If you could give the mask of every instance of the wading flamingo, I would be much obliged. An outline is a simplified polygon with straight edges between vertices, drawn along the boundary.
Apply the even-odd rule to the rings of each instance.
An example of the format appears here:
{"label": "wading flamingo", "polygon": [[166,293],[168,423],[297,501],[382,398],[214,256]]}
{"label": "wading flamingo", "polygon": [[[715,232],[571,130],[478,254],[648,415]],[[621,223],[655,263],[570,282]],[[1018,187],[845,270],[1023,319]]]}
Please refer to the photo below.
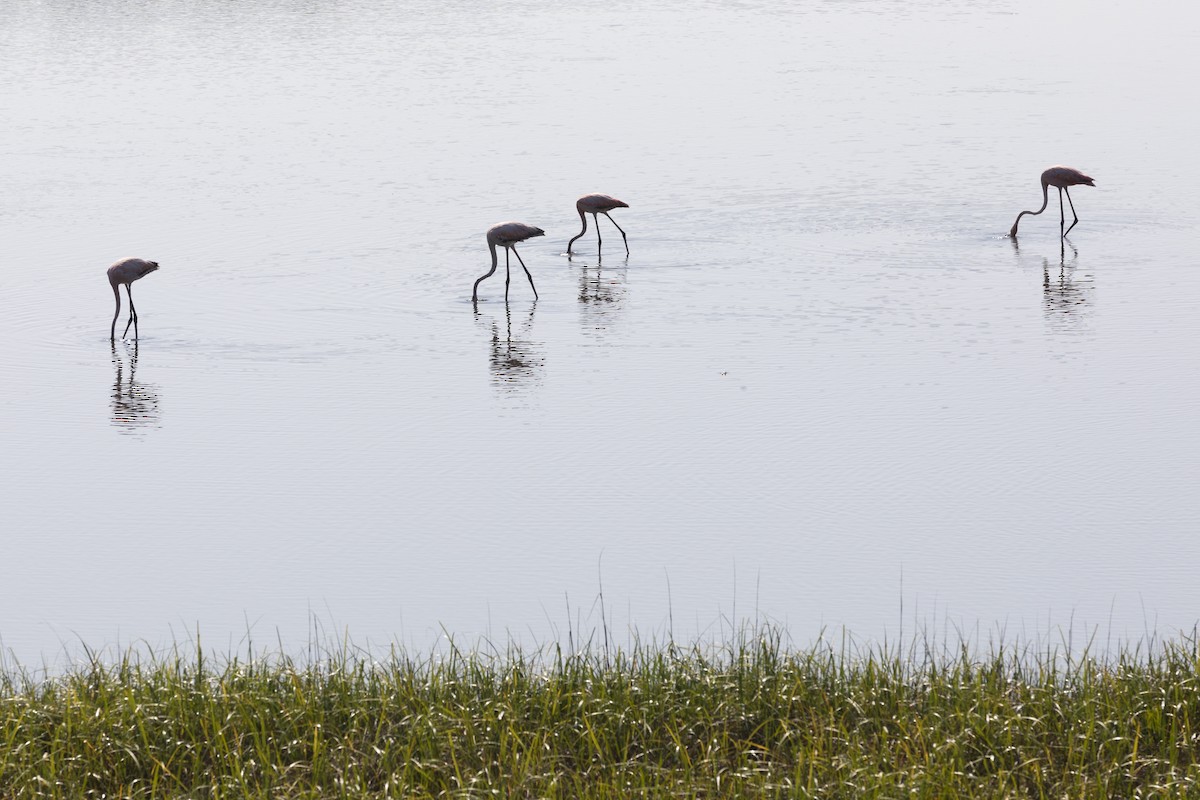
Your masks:
{"label": "wading flamingo", "polygon": [[594,219],[598,240],[598,254],[602,243],[598,222],[598,214],[603,214],[610,219],[620,232],[625,243],[625,248],[628,256],[629,251],[626,234],[609,214],[611,210],[618,208],[629,208],[628,204],[611,196],[604,194],[590,194],[579,198],[576,203],[577,210],[581,218],[583,225],[581,232],[570,240],[568,244],[568,254],[570,254],[573,242],[584,235],[587,231],[586,214],[591,213]]}
{"label": "wading flamingo", "polygon": [[1062,166],[1054,166],[1044,171],[1041,176],[1041,182],[1043,193],[1043,206],[1037,211],[1024,211],[1019,214],[1010,231],[1010,237],[1016,237],[1020,220],[1025,214],[1038,215],[1045,210],[1048,204],[1048,186],[1058,187],[1060,200],[1060,232],[1065,224],[1065,214],[1062,204],[1062,195],[1065,190],[1074,218],[1072,225],[1062,232],[1063,238],[1077,224],[1078,218],[1070,198],[1068,186],[1079,185],[1095,186],[1092,178],[1073,168]]}
{"label": "wading flamingo", "polygon": [[534,237],[546,235],[542,229],[519,222],[506,222],[495,225],[488,229],[486,237],[491,254],[492,263],[489,272],[479,278],[474,284],[472,300],[477,303],[477,286],[496,271],[498,262],[496,249],[497,245],[504,246],[506,254],[506,272],[505,299],[507,303],[510,279],[509,264],[509,251],[516,255],[528,278],[537,300],[538,296],[532,277],[520,256],[515,249],[515,244]]}
{"label": "wading flamingo", "polygon": [[135,341],[138,337],[137,316],[132,298],[131,289],[131,283],[160,268],[158,263],[137,258],[128,258],[118,261],[108,268],[107,276],[114,293],[116,304],[116,308],[110,332],[110,342],[115,340],[115,326],[121,310],[121,301],[118,287],[123,284],[126,288],[129,297],[130,315],[123,337],[127,334],[130,324],[135,328]]}

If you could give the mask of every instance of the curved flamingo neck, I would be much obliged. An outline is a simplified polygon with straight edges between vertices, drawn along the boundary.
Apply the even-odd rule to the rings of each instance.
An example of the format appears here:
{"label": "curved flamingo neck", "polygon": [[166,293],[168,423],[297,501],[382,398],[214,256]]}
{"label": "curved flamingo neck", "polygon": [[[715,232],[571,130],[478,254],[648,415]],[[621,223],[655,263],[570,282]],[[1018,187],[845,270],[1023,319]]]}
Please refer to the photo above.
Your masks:
{"label": "curved flamingo neck", "polygon": [[583,209],[577,206],[577,211],[581,217],[582,225],[581,232],[571,239],[568,244],[568,252],[570,252],[571,244],[585,234],[587,230],[586,215]]}
{"label": "curved flamingo neck", "polygon": [[488,244],[491,255],[491,269],[484,275],[477,279],[473,287],[473,293],[472,298],[473,302],[477,302],[477,292],[479,284],[484,280],[492,275],[496,270],[498,263],[498,257],[496,249],[496,243],[489,239]]}
{"label": "curved flamingo neck", "polygon": [[1022,217],[1027,214],[1032,215],[1039,215],[1044,212],[1048,204],[1048,183],[1042,180],[1043,196],[1043,205],[1036,211],[1024,211],[1019,214],[1010,231],[1010,236],[1016,236],[1019,223]]}

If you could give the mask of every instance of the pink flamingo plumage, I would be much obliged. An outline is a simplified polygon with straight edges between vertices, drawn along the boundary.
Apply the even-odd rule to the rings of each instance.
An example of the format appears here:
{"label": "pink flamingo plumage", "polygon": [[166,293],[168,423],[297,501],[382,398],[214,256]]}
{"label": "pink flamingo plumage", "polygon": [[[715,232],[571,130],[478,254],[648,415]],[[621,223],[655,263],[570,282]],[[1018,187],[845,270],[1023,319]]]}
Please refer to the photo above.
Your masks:
{"label": "pink flamingo plumage", "polygon": [[1020,220],[1025,214],[1038,215],[1045,211],[1048,204],[1048,186],[1058,187],[1060,199],[1060,232],[1065,224],[1065,214],[1062,204],[1062,195],[1065,190],[1072,210],[1074,222],[1060,234],[1064,237],[1079,221],[1069,194],[1068,186],[1079,185],[1095,186],[1093,179],[1074,168],[1062,166],[1055,166],[1045,170],[1041,176],[1041,182],[1043,193],[1043,206],[1037,211],[1024,211],[1019,214],[1010,231],[1010,237],[1016,237]]}
{"label": "pink flamingo plumage", "polygon": [[506,254],[506,272],[505,299],[507,303],[510,279],[509,264],[509,252],[516,254],[535,294],[535,300],[539,297],[530,273],[515,249],[515,244],[534,237],[546,235],[542,229],[519,222],[507,222],[495,225],[488,229],[486,238],[491,254],[491,269],[476,281],[473,288],[472,302],[477,302],[477,290],[480,283],[496,271],[498,262],[497,245],[504,246]]}
{"label": "pink flamingo plumage", "polygon": [[598,215],[603,214],[610,219],[620,232],[625,243],[625,248],[628,256],[629,251],[626,234],[612,218],[608,212],[617,208],[629,208],[628,204],[607,194],[589,194],[579,198],[576,203],[577,210],[581,218],[583,226],[581,232],[570,240],[568,244],[568,254],[570,254],[573,242],[584,235],[587,231],[586,214],[591,213],[594,219],[598,240],[598,254],[602,243],[598,221]]}
{"label": "pink flamingo plumage", "polygon": [[117,261],[107,269],[107,276],[114,293],[116,304],[116,308],[110,331],[110,341],[115,341],[115,326],[121,310],[121,301],[118,287],[123,284],[126,288],[129,299],[130,315],[123,337],[127,334],[130,324],[135,328],[135,341],[138,336],[137,323],[138,319],[132,298],[131,289],[131,283],[160,268],[158,263],[137,258],[128,258]]}

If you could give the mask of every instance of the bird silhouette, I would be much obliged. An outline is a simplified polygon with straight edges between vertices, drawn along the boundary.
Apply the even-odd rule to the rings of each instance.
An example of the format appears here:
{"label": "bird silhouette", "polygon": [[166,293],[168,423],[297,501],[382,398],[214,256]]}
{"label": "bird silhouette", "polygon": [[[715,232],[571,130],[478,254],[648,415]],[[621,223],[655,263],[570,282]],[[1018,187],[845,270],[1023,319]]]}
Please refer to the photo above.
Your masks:
{"label": "bird silhouette", "polygon": [[602,241],[598,221],[598,215],[603,214],[610,219],[620,232],[624,241],[627,255],[629,251],[626,234],[610,216],[609,211],[618,208],[629,208],[628,204],[607,194],[589,194],[579,198],[576,203],[577,210],[581,218],[583,226],[581,232],[570,240],[568,244],[568,254],[570,254],[572,244],[587,232],[586,214],[591,213],[595,221],[598,241],[598,254],[602,245]]}
{"label": "bird silhouette", "polygon": [[[1036,215],[1043,213],[1048,204],[1048,186],[1058,187],[1060,200],[1060,229],[1063,238],[1079,221],[1071,200],[1068,187],[1074,185],[1095,186],[1092,178],[1073,168],[1062,166],[1055,166],[1047,169],[1041,174],[1041,182],[1043,193],[1043,205],[1038,211],[1024,211],[1019,214],[1010,231],[1010,237],[1016,237],[1020,220],[1025,214]],[[1072,209],[1074,220],[1071,226],[1062,231],[1065,220],[1065,214],[1062,204],[1062,195],[1065,190],[1067,194],[1067,199]]]}
{"label": "bird silhouette", "polygon": [[505,299],[507,303],[510,279],[509,264],[509,252],[515,253],[528,278],[537,300],[538,296],[532,277],[520,256],[515,249],[515,244],[534,237],[546,235],[542,229],[519,222],[506,222],[495,225],[488,229],[486,236],[492,259],[491,268],[486,274],[477,279],[473,288],[472,302],[477,302],[477,290],[480,283],[496,271],[498,262],[496,247],[499,245],[505,247],[506,257],[506,272]]}
{"label": "bird silhouette", "polygon": [[121,310],[121,300],[118,287],[123,284],[126,288],[129,299],[130,315],[123,337],[127,334],[130,324],[135,328],[135,341],[138,337],[137,316],[131,293],[131,283],[160,268],[158,263],[137,258],[127,258],[118,261],[108,268],[107,276],[114,293],[116,308],[110,331],[110,342],[115,341],[115,326]]}

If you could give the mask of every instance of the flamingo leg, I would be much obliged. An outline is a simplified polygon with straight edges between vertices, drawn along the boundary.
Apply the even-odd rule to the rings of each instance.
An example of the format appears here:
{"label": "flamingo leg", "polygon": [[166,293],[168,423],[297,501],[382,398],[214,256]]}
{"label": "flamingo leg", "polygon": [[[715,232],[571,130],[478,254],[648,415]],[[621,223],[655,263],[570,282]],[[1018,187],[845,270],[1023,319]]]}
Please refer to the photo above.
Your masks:
{"label": "flamingo leg", "polygon": [[505,302],[508,303],[508,298],[510,279],[510,268],[509,270],[510,260],[509,255],[511,248],[507,246],[505,247],[506,259],[506,273],[505,296]]}
{"label": "flamingo leg", "polygon": [[512,250],[517,257],[526,274],[535,295],[535,300],[538,299],[538,294],[530,272],[524,264],[519,254],[513,247]]}
{"label": "flamingo leg", "polygon": [[598,255],[600,254],[602,247],[602,240],[600,232],[600,227],[598,223],[598,213],[593,213],[594,224],[597,231],[598,243]]}
{"label": "flamingo leg", "polygon": [[[1062,187],[1058,187],[1060,198],[1060,231],[1063,231],[1063,227],[1065,224],[1065,213],[1062,201],[1063,189]],[[1065,236],[1065,232],[1063,232],[1062,236]]]}
{"label": "flamingo leg", "polygon": [[131,324],[133,325],[135,332],[135,341],[138,337],[137,320],[136,310],[135,310],[131,292],[131,284],[126,284],[126,288],[130,306],[130,316],[126,328],[123,333],[123,339],[125,338]]}
{"label": "flamingo leg", "polygon": [[604,212],[606,217],[614,224],[620,232],[622,236],[628,256],[629,250],[626,235],[622,228],[615,222],[608,212]]}
{"label": "flamingo leg", "polygon": [[[1063,235],[1065,237],[1076,224],[1079,221],[1069,194],[1069,188],[1065,189],[1068,202],[1072,210],[1074,220],[1071,226],[1067,228]],[[1061,199],[1060,201],[1060,207],[1061,205]]]}

